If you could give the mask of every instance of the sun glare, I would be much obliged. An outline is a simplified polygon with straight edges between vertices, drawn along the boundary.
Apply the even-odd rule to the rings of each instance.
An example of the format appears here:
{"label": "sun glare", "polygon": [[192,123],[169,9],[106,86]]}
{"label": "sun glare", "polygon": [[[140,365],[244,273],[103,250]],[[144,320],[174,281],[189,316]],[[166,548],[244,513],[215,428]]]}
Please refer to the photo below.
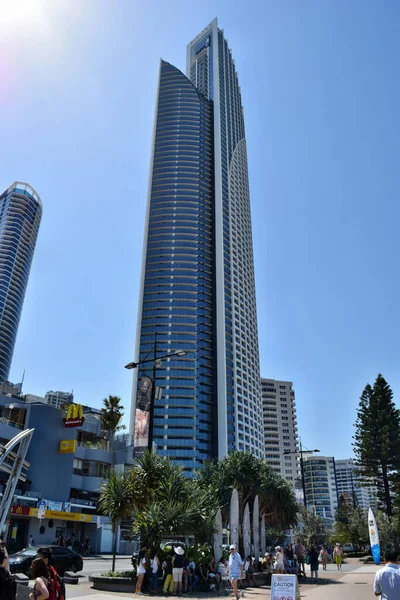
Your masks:
{"label": "sun glare", "polygon": [[43,20],[45,11],[44,2],[43,0],[0,0],[0,26],[5,25],[17,24],[24,23],[32,25],[39,25]]}

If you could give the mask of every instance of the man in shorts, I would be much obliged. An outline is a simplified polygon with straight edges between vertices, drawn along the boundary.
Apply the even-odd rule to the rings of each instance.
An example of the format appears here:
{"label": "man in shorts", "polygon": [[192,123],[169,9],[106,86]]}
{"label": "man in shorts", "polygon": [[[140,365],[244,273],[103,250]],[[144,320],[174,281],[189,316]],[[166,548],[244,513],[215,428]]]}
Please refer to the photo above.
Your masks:
{"label": "man in shorts", "polygon": [[239,596],[238,589],[238,580],[243,578],[243,561],[240,555],[236,550],[235,545],[231,545],[228,566],[228,571],[234,595],[234,597],[238,600]]}
{"label": "man in shorts", "polygon": [[300,576],[302,574],[306,578],[305,567],[306,549],[300,540],[296,545],[295,548],[295,553],[299,567],[299,572]]}
{"label": "man in shorts", "polygon": [[343,550],[339,543],[336,543],[333,553],[333,559],[335,560],[337,567],[338,571],[342,571],[343,554]]}

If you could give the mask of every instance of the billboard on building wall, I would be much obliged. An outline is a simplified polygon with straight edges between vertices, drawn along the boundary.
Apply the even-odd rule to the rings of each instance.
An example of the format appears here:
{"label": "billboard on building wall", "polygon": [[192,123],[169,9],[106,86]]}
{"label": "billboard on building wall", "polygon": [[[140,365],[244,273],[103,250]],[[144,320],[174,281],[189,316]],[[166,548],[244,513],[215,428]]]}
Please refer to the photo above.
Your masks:
{"label": "billboard on building wall", "polygon": [[148,446],[150,419],[150,412],[152,392],[152,387],[153,383],[151,378],[145,375],[144,374],[141,378],[137,399],[135,415],[134,447],[135,451],[144,451]]}

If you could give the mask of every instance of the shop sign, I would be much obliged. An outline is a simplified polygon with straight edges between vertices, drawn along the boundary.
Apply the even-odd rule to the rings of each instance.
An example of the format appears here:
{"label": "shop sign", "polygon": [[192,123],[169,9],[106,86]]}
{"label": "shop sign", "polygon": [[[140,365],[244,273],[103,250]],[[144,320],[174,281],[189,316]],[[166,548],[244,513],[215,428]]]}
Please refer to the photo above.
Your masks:
{"label": "shop sign", "polygon": [[74,498],[70,498],[70,503],[73,505],[81,506],[96,507],[96,501],[94,500],[86,499]]}
{"label": "shop sign", "polygon": [[57,519],[71,521],[88,522],[92,522],[92,515],[90,515],[79,513],[64,512],[51,510],[46,510],[45,514],[45,518],[52,519]]}
{"label": "shop sign", "polygon": [[42,509],[55,511],[66,512],[70,512],[71,508],[71,506],[70,502],[64,502],[54,501],[43,499],[37,502],[37,508]]}
{"label": "shop sign", "polygon": [[76,440],[61,440],[60,442],[59,451],[61,454],[74,453],[75,453],[77,444]]}
{"label": "shop sign", "polygon": [[76,404],[70,404],[68,408],[66,418],[64,419],[65,427],[77,427],[82,426],[83,422],[84,422],[83,411],[82,405]]}
{"label": "shop sign", "polygon": [[13,515],[17,515],[30,516],[30,507],[24,506],[23,506],[16,505],[12,506],[11,512]]}

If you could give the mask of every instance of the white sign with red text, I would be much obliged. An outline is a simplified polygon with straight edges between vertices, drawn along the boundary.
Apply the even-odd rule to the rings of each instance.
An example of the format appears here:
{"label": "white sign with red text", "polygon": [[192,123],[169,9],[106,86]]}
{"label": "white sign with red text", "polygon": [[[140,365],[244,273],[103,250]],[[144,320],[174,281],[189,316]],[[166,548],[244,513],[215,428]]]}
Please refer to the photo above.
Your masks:
{"label": "white sign with red text", "polygon": [[277,574],[273,574],[271,582],[271,600],[299,600],[300,596],[299,589],[297,583],[297,575]]}

